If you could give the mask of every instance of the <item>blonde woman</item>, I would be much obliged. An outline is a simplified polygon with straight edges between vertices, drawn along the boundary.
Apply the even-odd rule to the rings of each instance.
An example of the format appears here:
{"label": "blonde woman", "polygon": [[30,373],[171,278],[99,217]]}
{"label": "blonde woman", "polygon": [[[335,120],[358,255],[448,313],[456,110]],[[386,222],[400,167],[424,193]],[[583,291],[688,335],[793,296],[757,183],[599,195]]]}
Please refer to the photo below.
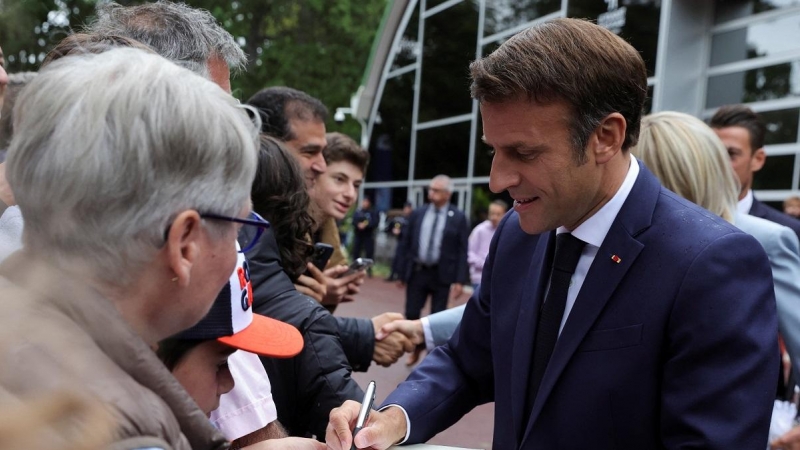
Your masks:
{"label": "blonde woman", "polygon": [[753,216],[737,213],[736,207],[739,190],[738,182],[732,169],[726,149],[713,130],[697,118],[678,112],[661,112],[643,118],[639,143],[632,151],[661,181],[665,187],[720,216],[756,238],[761,243],[769,257],[774,282],[780,330],[789,352],[796,372],[800,367],[800,293],[800,246],[794,232],[787,227]]}

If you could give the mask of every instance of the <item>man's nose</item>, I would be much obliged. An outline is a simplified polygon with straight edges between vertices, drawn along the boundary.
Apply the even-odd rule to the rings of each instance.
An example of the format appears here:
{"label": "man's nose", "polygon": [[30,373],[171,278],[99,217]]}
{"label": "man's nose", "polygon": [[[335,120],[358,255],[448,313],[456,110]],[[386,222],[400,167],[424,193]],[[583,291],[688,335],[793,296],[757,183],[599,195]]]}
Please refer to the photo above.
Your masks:
{"label": "man's nose", "polygon": [[519,184],[519,177],[518,173],[506,158],[498,153],[495,153],[492,163],[490,174],[490,181],[489,185],[490,189],[493,193],[500,193]]}
{"label": "man's nose", "polygon": [[312,161],[311,169],[318,174],[326,173],[325,172],[327,169],[327,165],[325,159],[321,153],[316,155]]}
{"label": "man's nose", "polygon": [[344,193],[345,198],[349,201],[351,201],[357,197],[357,191],[355,187],[351,184],[348,184],[348,186]]}

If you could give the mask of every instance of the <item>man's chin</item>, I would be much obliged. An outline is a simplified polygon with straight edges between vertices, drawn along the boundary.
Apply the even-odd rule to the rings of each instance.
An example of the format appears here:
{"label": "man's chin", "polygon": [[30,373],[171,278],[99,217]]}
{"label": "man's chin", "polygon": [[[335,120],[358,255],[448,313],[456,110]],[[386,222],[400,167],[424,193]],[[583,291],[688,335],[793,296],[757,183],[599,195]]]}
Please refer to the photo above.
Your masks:
{"label": "man's chin", "polygon": [[519,215],[519,221],[520,227],[526,234],[535,235],[541,234],[550,231],[558,227],[549,227],[545,224],[535,220],[527,219],[521,215]]}

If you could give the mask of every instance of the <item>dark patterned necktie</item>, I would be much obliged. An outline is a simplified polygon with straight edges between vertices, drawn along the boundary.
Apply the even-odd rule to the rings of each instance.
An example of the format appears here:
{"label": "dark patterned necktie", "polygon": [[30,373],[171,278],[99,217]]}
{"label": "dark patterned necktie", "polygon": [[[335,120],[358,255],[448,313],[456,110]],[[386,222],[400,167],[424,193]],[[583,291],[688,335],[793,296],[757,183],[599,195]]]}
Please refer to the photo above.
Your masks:
{"label": "dark patterned necktie", "polygon": [[523,424],[523,428],[527,426],[527,422],[539,389],[542,379],[558,338],[560,326],[564,312],[571,278],[574,273],[582,251],[586,243],[568,233],[560,233],[556,238],[555,253],[550,278],[550,286],[540,311],[534,346],[533,361],[529,381],[525,411],[526,419]]}

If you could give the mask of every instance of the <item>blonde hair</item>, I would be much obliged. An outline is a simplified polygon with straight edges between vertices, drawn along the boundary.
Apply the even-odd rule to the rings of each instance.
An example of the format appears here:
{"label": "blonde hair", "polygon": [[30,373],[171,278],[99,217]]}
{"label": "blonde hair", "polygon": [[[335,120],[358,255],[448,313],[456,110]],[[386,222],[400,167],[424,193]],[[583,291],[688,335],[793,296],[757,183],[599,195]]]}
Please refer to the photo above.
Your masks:
{"label": "blonde hair", "polygon": [[712,129],[695,117],[677,112],[661,112],[643,117],[639,143],[631,150],[659,179],[664,186],[672,191],[732,223],[738,199],[739,183],[731,167],[727,150]]}

